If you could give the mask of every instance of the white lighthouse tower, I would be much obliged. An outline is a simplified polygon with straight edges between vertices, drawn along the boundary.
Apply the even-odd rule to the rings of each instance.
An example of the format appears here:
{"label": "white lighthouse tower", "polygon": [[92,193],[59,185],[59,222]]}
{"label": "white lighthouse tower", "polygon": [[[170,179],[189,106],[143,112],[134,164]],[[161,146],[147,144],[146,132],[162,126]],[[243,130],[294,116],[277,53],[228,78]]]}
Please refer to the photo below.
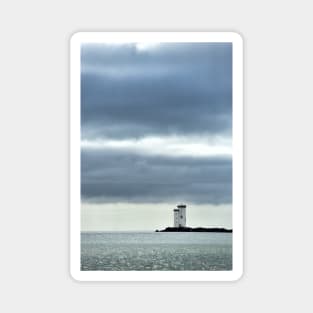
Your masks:
{"label": "white lighthouse tower", "polygon": [[180,204],[173,210],[174,212],[174,227],[186,227],[186,205],[182,204]]}

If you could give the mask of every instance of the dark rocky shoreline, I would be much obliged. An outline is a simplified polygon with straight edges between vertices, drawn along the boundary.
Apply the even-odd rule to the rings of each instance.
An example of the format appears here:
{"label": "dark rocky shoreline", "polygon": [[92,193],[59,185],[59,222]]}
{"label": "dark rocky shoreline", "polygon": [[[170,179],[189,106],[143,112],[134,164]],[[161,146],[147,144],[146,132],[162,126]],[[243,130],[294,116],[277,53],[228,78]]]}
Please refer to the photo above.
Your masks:
{"label": "dark rocky shoreline", "polygon": [[218,227],[213,228],[195,227],[197,228],[187,227],[168,227],[162,230],[157,230],[154,232],[207,232],[226,233],[232,233],[232,229],[218,228]]}

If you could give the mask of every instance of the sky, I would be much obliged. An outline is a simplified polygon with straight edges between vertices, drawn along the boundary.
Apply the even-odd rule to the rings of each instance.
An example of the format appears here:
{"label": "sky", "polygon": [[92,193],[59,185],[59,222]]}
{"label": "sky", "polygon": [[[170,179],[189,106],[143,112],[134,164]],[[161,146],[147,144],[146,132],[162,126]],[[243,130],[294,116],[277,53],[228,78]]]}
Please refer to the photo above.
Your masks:
{"label": "sky", "polygon": [[81,230],[127,231],[132,230],[153,230],[173,226],[173,208],[179,203],[187,203],[187,226],[218,226],[231,228],[232,223],[232,43],[84,43],[81,48]]}

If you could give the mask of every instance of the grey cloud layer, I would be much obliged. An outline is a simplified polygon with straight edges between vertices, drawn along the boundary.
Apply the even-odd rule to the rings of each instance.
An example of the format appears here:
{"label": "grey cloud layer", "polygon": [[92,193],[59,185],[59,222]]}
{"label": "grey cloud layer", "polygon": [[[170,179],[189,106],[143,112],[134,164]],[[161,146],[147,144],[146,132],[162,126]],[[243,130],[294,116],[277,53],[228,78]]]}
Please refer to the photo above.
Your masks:
{"label": "grey cloud layer", "polygon": [[82,106],[82,137],[86,139],[105,137],[123,138],[140,137],[150,135],[184,134],[210,133],[215,134],[220,133],[231,134],[232,121],[231,117],[232,107],[232,49],[231,44],[224,43],[214,44],[192,44],[180,43],[176,44],[163,44],[153,49],[145,51],[137,51],[135,44],[121,45],[86,44],[82,46],[81,102]]}
{"label": "grey cloud layer", "polygon": [[[202,44],[179,43],[177,44],[162,44],[150,50],[139,51],[134,44],[117,45],[87,44],[82,45],[81,92],[81,117],[82,139],[94,140],[100,138],[108,138],[116,140],[149,136],[181,135],[192,140],[188,137],[206,134],[231,137],[232,125],[232,47],[230,43]],[[81,186],[82,200],[86,202],[164,202],[181,201],[197,203],[225,204],[232,202],[232,160],[223,158],[161,157],[134,154],[130,152],[111,149],[84,149],[81,153]],[[161,146],[154,149],[162,149]]]}
{"label": "grey cloud layer", "polygon": [[87,150],[83,149],[81,154],[82,162],[82,195],[83,201],[90,202],[152,202],[183,201],[195,203],[207,203],[218,204],[231,203],[232,197],[232,159],[220,158],[176,158],[144,156],[105,150]]}

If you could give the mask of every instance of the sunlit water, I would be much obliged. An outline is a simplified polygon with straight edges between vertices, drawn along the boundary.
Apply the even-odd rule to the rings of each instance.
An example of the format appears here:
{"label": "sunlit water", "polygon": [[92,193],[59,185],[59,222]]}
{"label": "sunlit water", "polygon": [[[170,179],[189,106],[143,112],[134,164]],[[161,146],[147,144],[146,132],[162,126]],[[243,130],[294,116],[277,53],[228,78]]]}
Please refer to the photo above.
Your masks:
{"label": "sunlit water", "polygon": [[177,233],[133,232],[81,232],[81,270],[117,271],[124,270],[128,271],[133,270],[142,270],[146,271],[157,270],[232,270],[232,233]]}

